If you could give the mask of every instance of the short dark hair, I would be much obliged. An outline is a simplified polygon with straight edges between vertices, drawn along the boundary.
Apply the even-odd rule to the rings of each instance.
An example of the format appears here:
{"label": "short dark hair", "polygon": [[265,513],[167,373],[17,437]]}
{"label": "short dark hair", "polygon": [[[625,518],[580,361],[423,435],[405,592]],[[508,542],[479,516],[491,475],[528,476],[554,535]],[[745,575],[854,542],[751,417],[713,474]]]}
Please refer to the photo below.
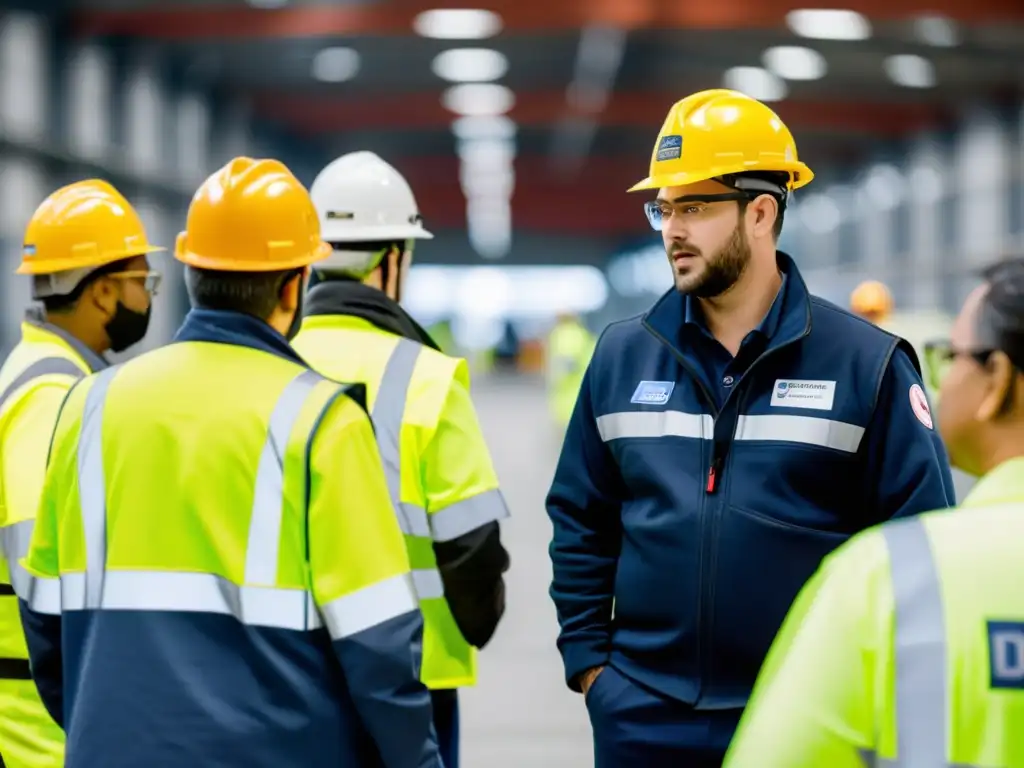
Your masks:
{"label": "short dark hair", "polygon": [[90,273],[80,281],[70,293],[62,295],[46,296],[39,299],[43,305],[46,313],[60,314],[70,312],[76,307],[79,300],[88,286],[106,275],[124,271],[134,257],[129,257],[102,266]]}
{"label": "short dark hair", "polygon": [[[776,199],[778,206],[778,213],[773,228],[773,235],[776,241],[781,235],[786,207],[787,199],[779,194],[752,192],[750,200],[741,200],[739,204],[741,216],[751,201],[761,194],[769,194]],[[789,172],[748,172],[735,175],[765,181],[778,186],[782,189],[788,188],[790,177]]]}
{"label": "short dark hair", "polygon": [[988,287],[979,309],[977,334],[982,343],[1005,353],[1017,369],[1024,372],[1024,257],[1013,257],[1004,259],[984,269],[981,275]]}
{"label": "short dark hair", "polygon": [[186,284],[192,305],[197,308],[239,312],[265,320],[270,317],[279,304],[282,290],[285,284],[302,273],[301,269],[266,272],[242,272],[211,270],[188,267],[186,271]]}

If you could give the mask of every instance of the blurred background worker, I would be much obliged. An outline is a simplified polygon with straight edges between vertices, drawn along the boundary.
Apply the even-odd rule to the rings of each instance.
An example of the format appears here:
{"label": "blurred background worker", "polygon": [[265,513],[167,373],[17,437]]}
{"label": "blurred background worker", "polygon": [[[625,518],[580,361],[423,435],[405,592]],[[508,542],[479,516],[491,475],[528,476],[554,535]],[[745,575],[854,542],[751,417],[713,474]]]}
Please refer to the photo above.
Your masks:
{"label": "blurred background worker", "polygon": [[850,295],[850,311],[876,325],[881,325],[889,318],[893,311],[894,305],[892,294],[886,285],[876,280],[869,280],[859,284]]}
{"label": "blurred background worker", "polygon": [[672,106],[651,155],[649,176],[630,189],[657,195],[644,205],[651,225],[660,231],[675,284],[645,315],[610,325],[600,339],[581,387],[547,504],[555,532],[550,549],[554,571],[551,591],[562,629],[559,642],[569,686],[584,693],[593,728],[597,766],[719,766],[761,664],[793,598],[824,556],[851,534],[877,522],[953,504],[952,483],[943,447],[927,415],[920,375],[904,342],[811,295],[791,257],[776,248],[790,191],[810,183],[814,173],[799,160],[794,138],[768,106],[733,90],[695,93]]}
{"label": "blurred background worker", "polygon": [[423,226],[411,188],[398,171],[372,152],[356,152],[340,157],[321,171],[310,190],[331,255],[314,266],[314,285],[306,298],[303,324],[293,346],[314,368],[333,380],[365,384],[394,511],[405,537],[425,625],[421,679],[431,689],[438,740],[446,768],[458,767],[458,688],[476,685],[477,674],[476,650],[489,642],[506,608],[503,575],[509,565],[497,522],[509,516],[469,393],[469,373],[464,360],[443,355],[432,337],[398,304],[416,241],[433,237]]}
{"label": "blurred background worker", "polygon": [[67,768],[206,765],[440,768],[428,694],[418,679],[423,626],[400,529],[396,525],[369,418],[345,388],[310,371],[287,342],[298,327],[307,266],[329,254],[307,190],[278,161],[237,158],[210,177],[196,193],[176,249],[194,306],[172,344],[85,379],[71,391],[59,417],[31,549],[22,563],[33,577],[21,603],[35,680],[48,711],[67,733]]}
{"label": "blurred background worker", "polygon": [[592,356],[596,340],[579,317],[572,313],[561,313],[557,316],[555,325],[548,336],[545,360],[547,371],[546,380],[550,412],[555,424],[560,439],[569,420],[578,395],[583,376]]}
{"label": "blurred background worker", "polygon": [[729,768],[859,768],[863,766],[1024,766],[1024,561],[1020,555],[1024,531],[1024,259],[1012,259],[986,270],[983,284],[969,294],[948,341],[934,348],[945,362],[938,419],[954,465],[981,478],[958,512],[929,514],[889,524],[857,536],[830,556],[802,591],[773,646],[727,760]]}
{"label": "blurred background worker", "polygon": [[0,545],[4,551],[0,566],[0,759],[9,768],[56,768],[64,765],[64,734],[46,711],[33,684],[15,594],[24,594],[26,575],[17,563],[27,552],[44,478],[50,441],[62,401],[75,380],[108,367],[103,352],[121,352],[144,337],[148,325],[150,301],[159,284],[159,274],[151,271],[145,255],[162,249],[150,244],[137,213],[118,191],[105,182],[90,179],[57,190],[41,204],[26,227],[18,273],[32,276],[32,298],[40,302],[23,321],[21,340],[0,369]]}

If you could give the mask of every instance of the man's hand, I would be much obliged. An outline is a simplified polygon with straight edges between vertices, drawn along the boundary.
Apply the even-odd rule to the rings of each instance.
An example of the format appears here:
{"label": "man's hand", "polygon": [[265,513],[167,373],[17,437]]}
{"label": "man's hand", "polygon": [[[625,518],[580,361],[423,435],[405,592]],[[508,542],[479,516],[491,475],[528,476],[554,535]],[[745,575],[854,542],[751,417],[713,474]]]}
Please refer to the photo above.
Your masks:
{"label": "man's hand", "polygon": [[590,668],[580,675],[580,687],[585,698],[589,691],[589,690],[599,675],[603,672],[605,668],[604,666]]}

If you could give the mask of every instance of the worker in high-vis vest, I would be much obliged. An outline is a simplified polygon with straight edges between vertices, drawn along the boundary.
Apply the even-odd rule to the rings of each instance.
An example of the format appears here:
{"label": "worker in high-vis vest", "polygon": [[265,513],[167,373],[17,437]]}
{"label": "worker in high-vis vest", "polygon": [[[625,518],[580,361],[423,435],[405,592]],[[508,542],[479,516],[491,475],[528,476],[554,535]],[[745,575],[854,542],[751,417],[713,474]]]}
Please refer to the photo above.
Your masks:
{"label": "worker in high-vis vest", "polygon": [[563,432],[569,421],[578,396],[583,377],[592,356],[596,343],[595,337],[575,314],[563,313],[556,318],[556,322],[548,336],[546,354],[547,387],[550,413],[559,431]]}
{"label": "worker in high-vis vest", "polygon": [[74,381],[108,366],[103,354],[109,350],[121,351],[141,340],[147,331],[150,302],[159,284],[160,274],[151,270],[145,255],[162,249],[150,244],[139,216],[125,198],[105,181],[87,180],[56,190],[37,209],[26,228],[18,273],[31,277],[31,295],[38,303],[30,308],[21,327],[21,339],[0,369],[0,588],[0,763],[10,768],[58,768],[64,765],[64,733],[45,710],[33,683],[14,591],[25,588],[26,575],[16,562],[26,554],[43,485],[48,448],[61,403]]}
{"label": "worker in high-vis vest", "polygon": [[[984,272],[984,282],[967,299],[947,341],[937,345],[944,361],[937,421],[954,465],[980,478],[959,509],[925,514],[862,532],[829,556],[798,597],[766,661],[726,761],[727,768],[862,768],[866,766],[910,768],[1016,768],[1024,765],[1024,589],[1024,559],[1021,554],[1024,537],[1024,258],[1000,263]],[[932,421],[927,402],[919,392],[912,393],[914,410],[922,420]]]}
{"label": "worker in high-vis vest", "polygon": [[328,255],[307,189],[279,161],[236,158],[212,175],[194,196],[174,253],[184,264],[192,308],[171,344],[84,379],[71,389],[58,418],[30,552],[21,562],[32,579],[19,598],[35,680],[48,711],[67,733],[67,768],[178,768],[182,766],[440,768],[429,693],[419,680],[423,624],[402,535],[394,517],[372,427],[356,391],[310,371],[287,341],[297,328],[308,265]]}
{"label": "worker in high-vis vest", "polygon": [[503,575],[510,562],[500,540],[499,521],[509,516],[469,393],[469,375],[465,361],[443,354],[428,334],[399,305],[415,242],[432,236],[424,229],[411,188],[398,171],[372,152],[356,152],[340,157],[322,170],[310,189],[332,255],[313,266],[315,283],[306,298],[303,324],[293,346],[314,368],[331,379],[365,384],[394,512],[405,536],[425,624],[422,680],[431,690],[439,744],[447,768],[458,768],[458,688],[475,685],[477,677],[476,651],[490,640],[505,609]]}

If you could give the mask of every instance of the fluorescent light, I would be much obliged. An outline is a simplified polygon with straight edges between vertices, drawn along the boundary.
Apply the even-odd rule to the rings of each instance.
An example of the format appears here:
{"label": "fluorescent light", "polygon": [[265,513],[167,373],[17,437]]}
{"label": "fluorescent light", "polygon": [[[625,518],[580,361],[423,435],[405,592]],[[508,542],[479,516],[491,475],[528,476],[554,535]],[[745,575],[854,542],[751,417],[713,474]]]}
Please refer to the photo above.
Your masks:
{"label": "fluorescent light", "polygon": [[864,16],[852,10],[814,9],[793,10],[787,14],[786,21],[791,30],[799,36],[820,39],[845,40],[863,40],[871,37],[871,25]]}
{"label": "fluorescent light", "polygon": [[496,80],[504,76],[508,69],[508,61],[505,55],[496,50],[480,48],[448,49],[437,55],[432,62],[432,70],[438,77],[453,82],[486,82]]}
{"label": "fluorescent light", "polygon": [[502,29],[502,21],[500,16],[492,11],[472,9],[436,9],[423,12],[416,16],[413,22],[413,30],[421,36],[439,39],[482,39],[496,35]]}
{"label": "fluorescent light", "polygon": [[275,9],[283,7],[288,4],[288,0],[248,0],[248,4],[256,8],[265,9]]}
{"label": "fluorescent light", "polygon": [[915,54],[900,54],[887,57],[884,63],[885,70],[890,79],[898,85],[910,88],[926,88],[935,87],[937,80],[935,70],[931,62],[923,57]]}
{"label": "fluorescent light", "polygon": [[797,46],[778,46],[766,50],[762,57],[766,68],[779,77],[789,80],[815,80],[824,77],[827,71],[827,65],[825,59],[819,52],[807,47]]}
{"label": "fluorescent light", "polygon": [[894,210],[903,200],[905,192],[905,185],[903,176],[896,167],[886,164],[878,164],[871,169],[864,180],[863,192],[867,203],[876,209],[882,211]]}
{"label": "fluorescent light", "polygon": [[452,125],[452,130],[457,139],[464,141],[479,140],[508,140],[514,138],[516,134],[516,125],[510,118],[501,115],[493,116],[473,116],[461,117],[455,120]]}
{"label": "fluorescent light", "polygon": [[312,67],[312,74],[315,79],[325,82],[340,82],[348,80],[355,76],[359,69],[360,61],[359,54],[353,49],[341,47],[332,47],[324,49],[317,53],[313,60]]}
{"label": "fluorescent light", "polygon": [[508,88],[502,85],[489,83],[474,83],[453,86],[447,89],[442,96],[442,102],[447,109],[457,114],[465,116],[495,116],[505,114],[513,107],[515,100],[513,92]]}
{"label": "fluorescent light", "polygon": [[956,24],[948,18],[935,15],[918,18],[914,23],[915,34],[920,40],[930,45],[938,47],[955,47],[959,41],[959,36]]}
{"label": "fluorescent light", "polygon": [[726,71],[724,78],[724,87],[741,92],[752,98],[765,102],[776,101],[785,98],[788,89],[783,81],[773,74],[764,69],[756,67],[734,67]]}

